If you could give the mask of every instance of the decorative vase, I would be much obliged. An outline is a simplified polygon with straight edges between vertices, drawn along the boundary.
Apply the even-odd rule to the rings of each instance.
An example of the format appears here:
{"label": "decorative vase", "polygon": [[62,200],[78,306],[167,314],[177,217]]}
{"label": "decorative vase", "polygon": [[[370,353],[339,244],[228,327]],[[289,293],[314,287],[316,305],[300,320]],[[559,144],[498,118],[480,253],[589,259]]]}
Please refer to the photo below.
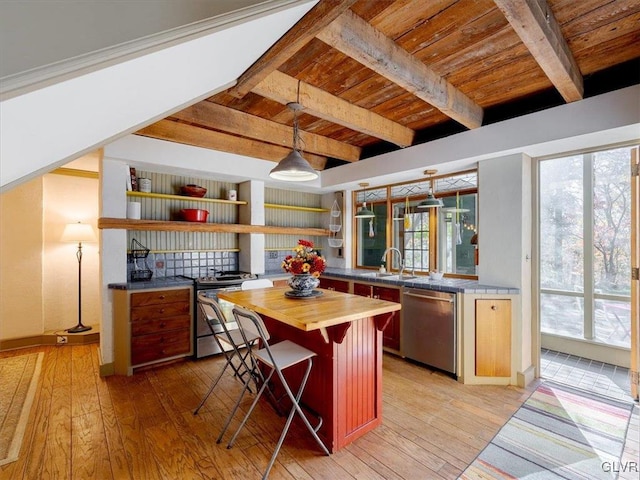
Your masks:
{"label": "decorative vase", "polygon": [[309,296],[313,294],[313,290],[318,286],[320,282],[319,278],[317,278],[307,273],[301,274],[295,274],[288,280],[288,284],[295,293],[299,296]]}

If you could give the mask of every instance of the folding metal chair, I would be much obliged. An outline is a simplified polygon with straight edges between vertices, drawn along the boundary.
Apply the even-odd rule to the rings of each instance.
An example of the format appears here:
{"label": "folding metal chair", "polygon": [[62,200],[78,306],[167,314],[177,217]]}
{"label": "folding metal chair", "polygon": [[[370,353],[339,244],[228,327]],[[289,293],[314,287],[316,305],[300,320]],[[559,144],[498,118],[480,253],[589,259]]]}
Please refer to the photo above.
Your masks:
{"label": "folding metal chair", "polygon": [[[227,448],[231,448],[237,436],[246,423],[261,396],[275,373],[278,377],[287,395],[292,402],[292,406],[276,447],[262,479],[267,478],[282,445],[296,411],[311,434],[326,455],[330,454],[327,448],[320,439],[317,432],[322,424],[322,419],[320,419],[319,425],[314,428],[304,414],[300,406],[300,401],[313,364],[313,359],[316,353],[288,340],[285,340],[273,345],[269,344],[270,336],[261,317],[256,312],[236,306],[233,309],[233,314],[243,335],[247,338],[258,337],[262,348],[251,351],[251,355],[255,362],[260,362],[268,368],[269,372],[264,380],[252,404],[235,433],[229,442]],[[283,370],[306,361],[307,367],[295,396],[283,374]],[[248,384],[246,381],[243,392],[247,390]],[[234,408],[234,413],[243,395]]]}
{"label": "folding metal chair", "polygon": [[[252,380],[255,382],[257,392],[259,384],[252,374],[255,369],[253,364],[249,364],[252,360],[249,352],[258,337],[253,335],[243,335],[238,328],[228,328],[227,324],[227,320],[219,305],[214,299],[206,297],[204,294],[198,294],[198,303],[216,342],[225,357],[226,363],[193,413],[196,415],[209,397],[224,374],[228,367],[231,367],[235,376],[247,386]],[[216,332],[215,328],[219,324],[222,328],[222,332]],[[241,348],[247,348],[246,352],[241,352]],[[238,364],[234,363],[235,358],[239,359]],[[229,345],[231,349],[226,348]]]}

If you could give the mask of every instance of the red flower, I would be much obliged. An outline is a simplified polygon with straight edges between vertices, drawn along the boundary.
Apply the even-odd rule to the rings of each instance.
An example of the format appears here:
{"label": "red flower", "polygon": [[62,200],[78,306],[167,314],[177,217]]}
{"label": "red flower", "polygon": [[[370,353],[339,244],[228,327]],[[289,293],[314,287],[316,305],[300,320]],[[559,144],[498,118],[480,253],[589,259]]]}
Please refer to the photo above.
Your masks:
{"label": "red flower", "polygon": [[323,273],[326,267],[326,263],[324,259],[317,251],[313,250],[313,242],[300,239],[295,249],[295,255],[287,255],[282,263],[282,268],[287,272],[294,274],[308,273],[316,277]]}

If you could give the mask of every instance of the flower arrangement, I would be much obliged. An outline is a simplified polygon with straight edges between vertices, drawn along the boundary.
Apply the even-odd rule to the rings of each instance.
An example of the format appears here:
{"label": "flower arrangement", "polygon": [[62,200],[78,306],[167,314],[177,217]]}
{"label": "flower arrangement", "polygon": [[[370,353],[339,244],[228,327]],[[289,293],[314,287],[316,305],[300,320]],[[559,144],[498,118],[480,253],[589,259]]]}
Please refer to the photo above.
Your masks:
{"label": "flower arrangement", "polygon": [[307,273],[317,278],[323,273],[326,267],[325,259],[315,250],[313,242],[300,239],[294,250],[295,255],[288,255],[282,263],[282,268],[287,272],[295,275]]}

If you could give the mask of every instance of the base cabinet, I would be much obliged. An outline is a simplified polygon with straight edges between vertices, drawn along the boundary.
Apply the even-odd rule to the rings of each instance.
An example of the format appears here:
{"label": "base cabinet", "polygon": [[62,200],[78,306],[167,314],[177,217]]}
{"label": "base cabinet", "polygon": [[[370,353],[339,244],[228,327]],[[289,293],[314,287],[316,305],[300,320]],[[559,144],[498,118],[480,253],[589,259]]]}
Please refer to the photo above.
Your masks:
{"label": "base cabinet", "polygon": [[476,340],[475,345],[475,372],[476,376],[497,377],[511,377],[511,301],[507,299],[477,299],[475,305],[476,312],[475,323]]}
{"label": "base cabinet", "polygon": [[[354,283],[354,287],[353,294],[370,297],[397,303],[400,303],[400,290],[395,288],[390,288],[367,284]],[[383,331],[383,347],[396,351],[400,351],[401,312],[396,310],[393,314],[391,319]]]}
{"label": "base cabinet", "polygon": [[325,289],[345,293],[349,293],[349,282],[344,280],[340,280],[336,279],[323,277],[321,275],[320,279],[320,283],[319,287]]}
{"label": "base cabinet", "polygon": [[114,290],[115,366],[115,373],[121,375],[131,375],[136,367],[146,366],[187,356],[192,354],[192,288],[173,288],[138,291]]}

